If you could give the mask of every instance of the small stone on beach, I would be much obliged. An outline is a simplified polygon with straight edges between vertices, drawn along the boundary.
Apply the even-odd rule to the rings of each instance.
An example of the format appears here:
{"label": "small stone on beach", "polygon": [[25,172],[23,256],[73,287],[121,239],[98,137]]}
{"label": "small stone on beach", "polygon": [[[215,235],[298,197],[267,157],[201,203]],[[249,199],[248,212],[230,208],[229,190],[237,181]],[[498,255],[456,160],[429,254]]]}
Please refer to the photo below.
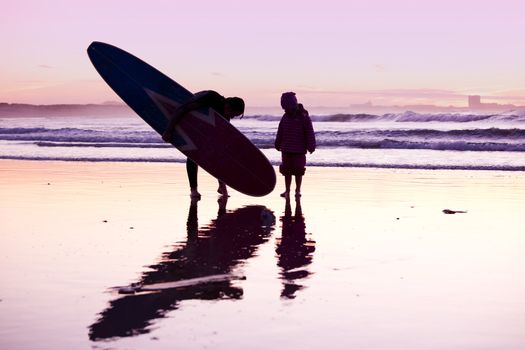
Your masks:
{"label": "small stone on beach", "polygon": [[450,214],[463,213],[467,213],[467,211],[457,211],[448,209],[444,209],[443,212],[445,214]]}

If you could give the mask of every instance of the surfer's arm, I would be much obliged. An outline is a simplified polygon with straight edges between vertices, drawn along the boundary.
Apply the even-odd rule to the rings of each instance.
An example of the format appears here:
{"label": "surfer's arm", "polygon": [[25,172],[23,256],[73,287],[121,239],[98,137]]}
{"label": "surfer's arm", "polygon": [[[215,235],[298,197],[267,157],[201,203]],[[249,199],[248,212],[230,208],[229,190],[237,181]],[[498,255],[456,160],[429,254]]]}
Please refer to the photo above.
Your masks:
{"label": "surfer's arm", "polygon": [[206,107],[210,106],[210,100],[214,97],[211,91],[202,91],[195,94],[192,99],[178,107],[170,121],[170,124],[172,131],[174,127],[180,120],[184,115],[193,111]]}
{"label": "surfer's arm", "polygon": [[191,112],[205,107],[209,107],[212,103],[213,99],[222,98],[219,94],[214,91],[204,91],[198,92],[187,102],[179,106],[175,111],[171,119],[170,120],[166,129],[162,136],[163,140],[166,142],[170,142],[172,138],[175,127],[186,114]]}
{"label": "surfer's arm", "polygon": [[204,106],[203,105],[202,103],[198,101],[191,101],[180,106],[175,112],[171,120],[170,119],[170,123],[175,125],[184,115],[200,108]]}
{"label": "surfer's arm", "polygon": [[186,114],[201,108],[205,105],[198,99],[193,100],[187,103],[183,104],[177,108],[169,121],[168,125],[162,136],[163,140],[166,142],[170,142],[173,135],[173,130],[174,132],[175,127]]}

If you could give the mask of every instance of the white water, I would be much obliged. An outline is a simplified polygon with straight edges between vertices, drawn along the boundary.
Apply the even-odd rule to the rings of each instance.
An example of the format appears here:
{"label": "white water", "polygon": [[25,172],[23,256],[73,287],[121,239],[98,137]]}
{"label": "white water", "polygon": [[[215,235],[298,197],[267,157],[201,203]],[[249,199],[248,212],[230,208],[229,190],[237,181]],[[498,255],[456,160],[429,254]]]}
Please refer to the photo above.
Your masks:
{"label": "white water", "polygon": [[[308,164],[320,166],[413,168],[474,169],[525,170],[525,111],[517,111],[497,114],[421,114],[409,112],[383,115],[345,114],[312,117],[318,145],[316,152],[308,157]],[[73,161],[167,162],[181,162],[186,159],[178,150],[162,142],[160,137],[138,117],[80,117],[0,118],[0,159],[62,160]],[[272,147],[280,116],[265,115],[245,118],[231,122],[264,152],[273,164],[279,164],[280,154]]]}

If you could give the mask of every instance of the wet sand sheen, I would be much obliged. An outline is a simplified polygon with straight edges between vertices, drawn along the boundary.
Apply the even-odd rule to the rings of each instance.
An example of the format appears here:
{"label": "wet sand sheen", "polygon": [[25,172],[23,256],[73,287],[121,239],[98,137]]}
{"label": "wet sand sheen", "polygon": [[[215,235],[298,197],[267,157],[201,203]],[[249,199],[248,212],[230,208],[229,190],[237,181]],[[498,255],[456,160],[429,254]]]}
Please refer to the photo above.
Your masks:
{"label": "wet sand sheen", "polygon": [[[283,186],[281,176],[274,193],[259,199],[233,192],[228,201],[218,201],[215,180],[201,171],[199,177],[202,201],[190,202],[183,164],[0,161],[0,212],[2,223],[0,266],[0,346],[7,349],[49,349],[99,347],[124,348],[254,348],[282,347],[388,349],[521,349],[525,344],[525,312],[523,270],[525,263],[522,253],[525,247],[521,218],[525,204],[525,179],[521,172],[449,171],[328,168],[307,168],[301,200],[286,202],[278,196]],[[139,282],[147,284],[168,283],[224,274],[246,277],[128,295],[120,295],[113,287]],[[445,209],[467,213],[444,214]]]}

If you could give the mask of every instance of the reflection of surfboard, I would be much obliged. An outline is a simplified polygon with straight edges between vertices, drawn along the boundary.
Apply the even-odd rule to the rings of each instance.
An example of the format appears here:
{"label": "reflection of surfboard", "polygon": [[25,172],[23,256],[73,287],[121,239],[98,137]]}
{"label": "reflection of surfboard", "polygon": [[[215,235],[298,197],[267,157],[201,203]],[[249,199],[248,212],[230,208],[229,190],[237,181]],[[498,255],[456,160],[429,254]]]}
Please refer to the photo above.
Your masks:
{"label": "reflection of surfboard", "polygon": [[[226,120],[212,109],[203,109],[186,115],[177,125],[172,144],[209,173],[237,191],[254,196],[264,196],[274,189],[276,181],[275,171],[267,159],[258,148],[251,143],[247,138]],[[90,60],[104,80],[126,103],[158,133],[162,134],[175,110],[180,104],[190,100],[193,94],[151,66],[134,56],[114,46],[94,41],[87,49]]]}
{"label": "reflection of surfboard", "polygon": [[108,307],[101,312],[97,321],[89,327],[89,338],[94,341],[108,340],[112,338],[134,336],[150,332],[156,320],[179,308],[183,300],[210,300],[241,299],[243,294],[242,283],[236,283],[237,280],[244,280],[242,268],[248,260],[257,256],[258,249],[268,242],[275,227],[275,215],[264,206],[253,205],[223,213],[200,229],[198,224],[197,203],[190,203],[187,222],[187,240],[170,246],[168,251],[163,253],[160,260],[148,266],[146,271],[142,273],[139,281],[123,288],[116,287],[111,290],[126,294],[110,301]]}

